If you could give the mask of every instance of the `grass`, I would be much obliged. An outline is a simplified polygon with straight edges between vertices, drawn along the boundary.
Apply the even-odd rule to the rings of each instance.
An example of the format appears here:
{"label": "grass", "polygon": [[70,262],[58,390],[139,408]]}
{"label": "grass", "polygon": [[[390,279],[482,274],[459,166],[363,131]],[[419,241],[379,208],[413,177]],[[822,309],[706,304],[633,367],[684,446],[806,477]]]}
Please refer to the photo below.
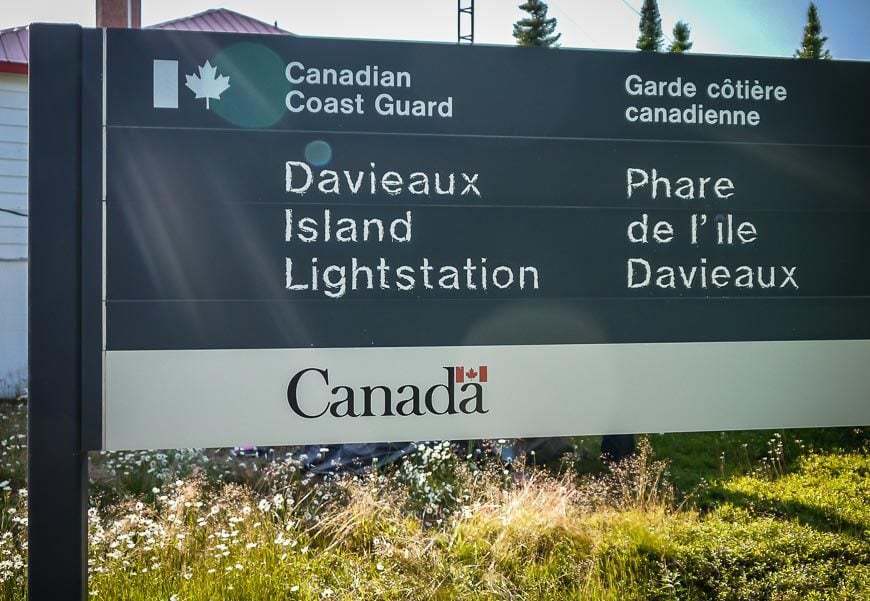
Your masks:
{"label": "grass", "polygon": [[[164,600],[253,599],[444,599],[737,600],[870,599],[870,450],[863,430],[826,430],[655,435],[643,438],[637,456],[615,467],[598,461],[595,437],[578,439],[576,453],[562,470],[505,465],[489,457],[457,456],[447,444],[422,447],[402,463],[358,476],[316,478],[304,472],[295,456],[280,454],[274,461],[241,459],[225,451],[181,451],[92,455],[92,507],[90,511],[90,597],[94,599]],[[0,503],[0,593],[5,599],[24,600],[25,500],[21,430],[24,407],[0,405],[0,473],[6,482]]]}

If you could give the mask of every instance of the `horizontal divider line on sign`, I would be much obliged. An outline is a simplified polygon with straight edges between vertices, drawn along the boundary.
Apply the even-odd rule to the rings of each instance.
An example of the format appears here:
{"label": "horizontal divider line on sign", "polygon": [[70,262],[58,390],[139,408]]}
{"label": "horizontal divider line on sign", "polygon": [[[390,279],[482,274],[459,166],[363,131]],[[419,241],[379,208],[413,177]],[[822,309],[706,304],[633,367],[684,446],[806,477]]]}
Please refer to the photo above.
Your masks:
{"label": "horizontal divider line on sign", "polygon": [[389,136],[471,138],[538,140],[571,141],[594,141],[609,142],[695,144],[711,144],[765,146],[844,148],[870,148],[870,144],[836,144],[789,142],[759,141],[697,140],[676,140],[645,138],[615,138],[567,136],[500,135],[496,134],[468,134],[425,132],[388,132],[336,130],[272,129],[244,128],[157,126],[109,124],[107,129],[176,130],[223,132],[251,132],[277,134],[307,134]]}

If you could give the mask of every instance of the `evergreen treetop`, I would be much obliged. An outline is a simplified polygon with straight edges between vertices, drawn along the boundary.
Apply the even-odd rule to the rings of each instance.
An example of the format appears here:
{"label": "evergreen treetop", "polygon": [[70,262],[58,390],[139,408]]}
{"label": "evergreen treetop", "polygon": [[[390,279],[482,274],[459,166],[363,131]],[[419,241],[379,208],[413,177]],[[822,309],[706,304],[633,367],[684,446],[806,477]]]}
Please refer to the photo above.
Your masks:
{"label": "evergreen treetop", "polygon": [[557,47],[561,34],[554,34],[557,22],[556,18],[547,18],[548,5],[540,0],[528,0],[523,4],[519,5],[520,9],[528,13],[528,17],[518,20],[513,27],[513,34],[519,46],[530,46]]}
{"label": "evergreen treetop", "polygon": [[822,29],[816,6],[811,1],[807,13],[807,24],[804,29],[804,34],[801,46],[795,53],[795,58],[806,59],[831,59],[831,52],[823,47],[828,40],[828,36],[821,36]]}
{"label": "evergreen treetop", "polygon": [[661,19],[656,0],[644,0],[641,10],[641,18],[639,26],[640,34],[636,47],[642,51],[652,51],[656,52],[660,50],[663,42],[663,36],[661,24]]}
{"label": "evergreen treetop", "polygon": [[691,30],[687,23],[679,20],[675,25],[673,31],[673,41],[667,50],[671,53],[682,53],[690,50],[693,46],[693,42],[689,41]]}

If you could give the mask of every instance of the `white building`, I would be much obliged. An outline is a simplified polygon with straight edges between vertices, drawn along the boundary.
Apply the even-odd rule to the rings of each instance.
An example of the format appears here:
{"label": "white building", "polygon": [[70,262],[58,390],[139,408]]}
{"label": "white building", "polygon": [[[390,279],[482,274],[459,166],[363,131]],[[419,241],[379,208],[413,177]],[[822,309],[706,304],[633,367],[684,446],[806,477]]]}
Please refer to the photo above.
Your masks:
{"label": "white building", "polygon": [[27,231],[28,116],[27,69],[28,33],[26,28],[14,28],[0,31],[0,398],[14,396],[21,393],[26,385],[27,371]]}

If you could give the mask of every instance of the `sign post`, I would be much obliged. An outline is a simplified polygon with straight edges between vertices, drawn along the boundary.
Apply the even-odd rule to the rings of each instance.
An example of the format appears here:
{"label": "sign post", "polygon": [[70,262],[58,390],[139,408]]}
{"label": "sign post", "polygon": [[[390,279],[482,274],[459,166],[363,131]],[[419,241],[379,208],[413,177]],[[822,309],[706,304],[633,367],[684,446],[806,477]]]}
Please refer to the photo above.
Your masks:
{"label": "sign post", "polygon": [[82,442],[82,349],[81,250],[82,196],[82,28],[68,26],[34,25],[31,30],[30,77],[30,147],[37,150],[31,159],[29,230],[29,313],[28,490],[28,595],[31,600],[85,597],[87,586],[87,454]]}
{"label": "sign post", "polygon": [[[34,26],[31,76],[32,412],[31,533],[47,532],[53,521],[40,508],[52,488],[49,469],[62,466],[79,484],[63,483],[67,511],[84,519],[83,450],[296,444],[855,425],[870,423],[870,291],[865,172],[870,159],[870,80],[867,63],[477,47],[161,31],[105,30]],[[32,575],[48,564],[47,538],[31,538]],[[69,584],[85,582],[81,560]]]}

